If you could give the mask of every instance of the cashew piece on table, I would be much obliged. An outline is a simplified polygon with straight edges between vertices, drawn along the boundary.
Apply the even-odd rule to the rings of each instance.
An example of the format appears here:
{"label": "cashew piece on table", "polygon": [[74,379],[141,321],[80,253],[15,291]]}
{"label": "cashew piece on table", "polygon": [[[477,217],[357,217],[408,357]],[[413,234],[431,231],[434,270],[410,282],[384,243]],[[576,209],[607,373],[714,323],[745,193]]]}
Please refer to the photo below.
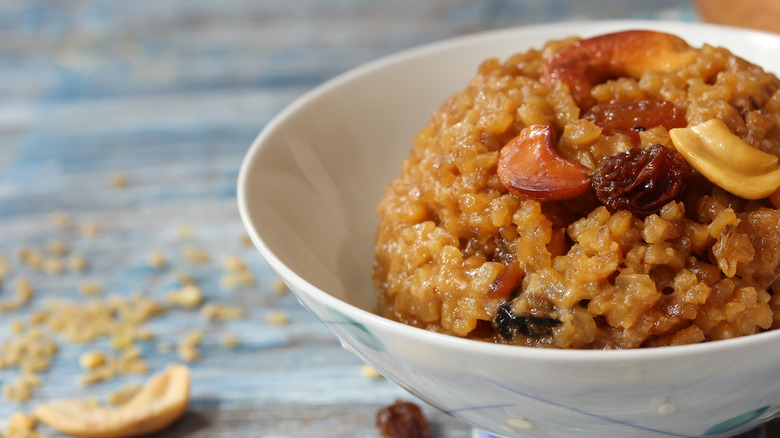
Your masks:
{"label": "cashew piece on table", "polygon": [[186,366],[176,364],[168,367],[163,373],[153,376],[147,383],[132,399],[118,407],[107,407],[95,405],[86,401],[73,399],[61,400],[41,404],[34,409],[34,415],[39,421],[60,432],[80,437],[115,438],[140,436],[163,430],[184,414],[189,403],[190,385],[190,371]]}
{"label": "cashew piece on table", "polygon": [[732,133],[726,124],[721,119],[712,119],[701,124],[685,128],[675,128],[668,132],[675,147],[691,166],[713,183],[735,195],[747,199],[762,199],[770,196],[780,188],[780,167],[778,156],[764,152],[748,144],[738,136]]}

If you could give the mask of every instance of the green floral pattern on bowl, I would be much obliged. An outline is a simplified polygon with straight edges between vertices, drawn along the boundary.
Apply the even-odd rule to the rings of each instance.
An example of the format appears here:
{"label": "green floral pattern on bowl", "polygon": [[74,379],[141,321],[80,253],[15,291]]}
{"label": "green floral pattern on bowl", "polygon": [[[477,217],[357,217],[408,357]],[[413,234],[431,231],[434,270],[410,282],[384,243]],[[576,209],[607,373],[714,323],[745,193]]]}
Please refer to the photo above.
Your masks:
{"label": "green floral pattern on bowl", "polygon": [[758,418],[769,409],[769,406],[766,406],[750,411],[740,415],[718,424],[708,429],[704,434],[704,436],[711,436],[718,435],[729,432],[750,423]]}
{"label": "green floral pattern on bowl", "polygon": [[378,352],[385,352],[385,345],[361,323],[356,321],[350,317],[327,305],[327,310],[331,317],[331,320],[322,321],[328,325],[336,325],[340,327],[350,335],[350,337],[362,345]]}

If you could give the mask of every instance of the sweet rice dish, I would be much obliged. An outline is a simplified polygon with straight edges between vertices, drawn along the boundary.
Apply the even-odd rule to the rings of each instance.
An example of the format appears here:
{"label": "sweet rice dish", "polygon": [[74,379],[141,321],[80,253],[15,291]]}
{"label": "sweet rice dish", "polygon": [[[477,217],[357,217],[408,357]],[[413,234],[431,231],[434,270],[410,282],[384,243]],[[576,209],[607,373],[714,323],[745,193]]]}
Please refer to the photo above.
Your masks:
{"label": "sweet rice dish", "polygon": [[415,137],[411,150],[378,206],[380,221],[376,235],[374,273],[382,316],[435,332],[485,341],[535,347],[591,349],[615,349],[668,346],[734,338],[780,328],[780,79],[721,47],[704,45],[696,49],[675,35],[646,30],[632,30],[590,37],[561,39],[503,60],[486,59],[466,87],[446,100]]}

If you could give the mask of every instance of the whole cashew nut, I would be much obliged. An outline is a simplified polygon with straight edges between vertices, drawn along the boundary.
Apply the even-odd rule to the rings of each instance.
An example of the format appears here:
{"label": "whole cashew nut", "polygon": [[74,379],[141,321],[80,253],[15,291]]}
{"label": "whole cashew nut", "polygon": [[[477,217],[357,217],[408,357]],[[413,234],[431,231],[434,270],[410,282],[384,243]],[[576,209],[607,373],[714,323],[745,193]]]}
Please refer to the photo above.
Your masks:
{"label": "whole cashew nut", "polygon": [[685,128],[675,128],[668,132],[675,147],[691,166],[713,183],[735,195],[747,199],[761,199],[770,196],[780,188],[780,166],[778,156],[764,152],[753,147],[731,132],[727,125],[721,119],[712,119],[701,124]]}
{"label": "whole cashew nut", "polygon": [[682,39],[674,35],[660,32],[643,30],[629,30],[583,39],[559,50],[544,61],[542,81],[551,88],[558,84],[564,84],[568,86],[572,95],[580,106],[587,108],[595,103],[590,94],[592,87],[611,78],[625,76],[638,78],[647,71],[660,72],[671,72],[693,61],[697,53]]}

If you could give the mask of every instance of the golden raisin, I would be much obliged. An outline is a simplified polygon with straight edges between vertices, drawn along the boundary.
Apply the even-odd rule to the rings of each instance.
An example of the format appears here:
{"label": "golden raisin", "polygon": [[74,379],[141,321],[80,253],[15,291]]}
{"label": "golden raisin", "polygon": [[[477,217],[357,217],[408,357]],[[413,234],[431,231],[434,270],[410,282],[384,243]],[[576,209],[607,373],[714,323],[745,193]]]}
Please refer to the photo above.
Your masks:
{"label": "golden raisin", "polygon": [[624,134],[629,136],[635,144],[640,144],[639,132],[659,126],[669,129],[688,126],[684,112],[677,108],[672,102],[656,99],[622,102],[611,102],[597,104],[588,110],[583,117],[602,128],[602,135],[609,136],[620,134]]}

